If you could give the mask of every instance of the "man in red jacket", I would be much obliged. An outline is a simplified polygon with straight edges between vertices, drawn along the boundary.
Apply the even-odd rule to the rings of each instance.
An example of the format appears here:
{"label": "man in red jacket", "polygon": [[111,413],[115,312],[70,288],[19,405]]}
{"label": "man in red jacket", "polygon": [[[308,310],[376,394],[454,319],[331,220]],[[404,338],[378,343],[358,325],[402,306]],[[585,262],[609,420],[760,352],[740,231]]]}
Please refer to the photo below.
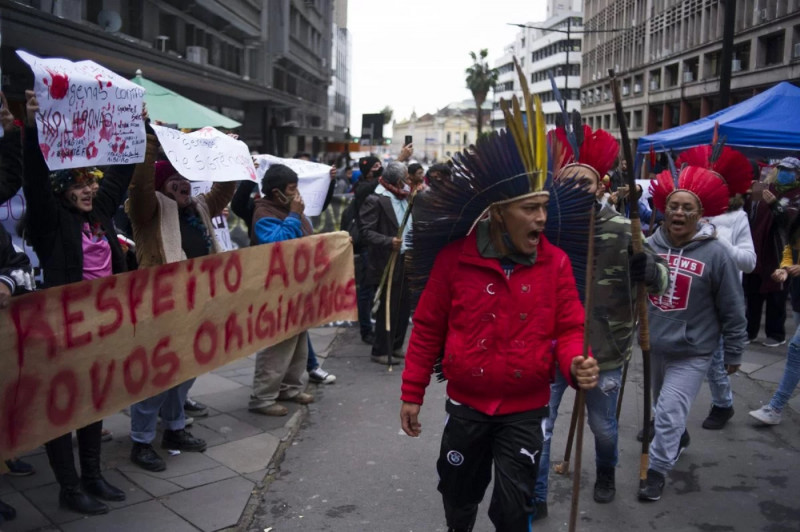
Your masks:
{"label": "man in red jacket", "polygon": [[570,262],[564,251],[550,244],[542,234],[547,217],[548,192],[535,191],[491,205],[488,219],[480,221],[471,234],[446,246],[438,255],[417,308],[403,373],[401,419],[403,431],[414,438],[420,435],[419,411],[435,363],[441,358],[441,371],[448,380],[446,409],[448,414],[437,465],[449,531],[472,530],[480,501],[490,481],[492,462],[497,472],[489,515],[497,530],[527,532],[533,511],[533,491],[543,439],[542,420],[546,418],[554,360],[570,385],[588,389],[595,387],[599,371],[595,359],[582,357],[584,311],[578,296]]}

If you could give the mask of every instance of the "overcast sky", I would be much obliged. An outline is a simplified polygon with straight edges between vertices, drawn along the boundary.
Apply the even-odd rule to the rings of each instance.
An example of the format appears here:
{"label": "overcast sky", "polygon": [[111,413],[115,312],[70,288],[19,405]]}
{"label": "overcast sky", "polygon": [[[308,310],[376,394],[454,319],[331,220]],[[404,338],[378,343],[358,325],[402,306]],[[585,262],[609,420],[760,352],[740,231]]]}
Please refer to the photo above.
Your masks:
{"label": "overcast sky", "polygon": [[501,56],[505,46],[512,43],[519,28],[507,24],[545,20],[546,0],[348,0],[348,27],[352,37],[352,54],[351,131],[354,136],[360,136],[362,113],[378,113],[387,105],[394,109],[394,120],[406,120],[414,109],[418,115],[435,111],[451,102],[472,97],[465,85],[465,69],[472,63],[468,52],[488,48],[490,67]]}

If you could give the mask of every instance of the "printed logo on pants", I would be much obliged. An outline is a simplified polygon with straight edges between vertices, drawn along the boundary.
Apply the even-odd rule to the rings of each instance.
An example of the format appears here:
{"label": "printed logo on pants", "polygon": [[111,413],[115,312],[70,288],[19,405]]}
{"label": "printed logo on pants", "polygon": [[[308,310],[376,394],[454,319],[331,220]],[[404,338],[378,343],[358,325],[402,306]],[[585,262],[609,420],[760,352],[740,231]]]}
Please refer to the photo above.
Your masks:
{"label": "printed logo on pants", "polygon": [[462,454],[457,451],[452,450],[447,453],[447,460],[451,465],[455,466],[459,466],[464,462],[464,458]]}

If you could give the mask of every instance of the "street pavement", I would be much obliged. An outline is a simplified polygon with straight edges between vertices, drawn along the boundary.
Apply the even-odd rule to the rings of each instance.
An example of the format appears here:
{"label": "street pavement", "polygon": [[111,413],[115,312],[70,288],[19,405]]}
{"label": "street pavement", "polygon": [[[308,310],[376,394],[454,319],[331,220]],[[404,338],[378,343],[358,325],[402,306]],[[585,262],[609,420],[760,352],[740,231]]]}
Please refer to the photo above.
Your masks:
{"label": "street pavement", "polygon": [[[422,435],[415,440],[404,435],[399,428],[399,392],[402,367],[390,372],[369,360],[369,347],[361,343],[355,330],[345,332],[325,367],[339,376],[336,384],[321,389],[321,400],[310,407],[310,413],[281,462],[268,488],[257,495],[253,521],[242,523],[242,529],[254,532],[319,531],[446,531],[435,467],[444,420],[445,384],[431,384],[421,411]],[[800,415],[800,398],[795,397],[780,426],[759,429],[746,413],[768,400],[781,375],[787,346],[772,349],[749,345],[742,372],[733,377],[736,414],[723,431],[707,431],[700,427],[709,407],[709,390],[705,384],[692,409],[688,426],[693,441],[669,476],[662,501],[643,504],[636,499],[641,447],[634,437],[641,427],[641,355],[636,350],[624,399],[620,431],[620,462],[617,472],[617,498],[612,504],[600,505],[591,500],[594,475],[593,441],[588,427],[585,432],[578,530],[608,531],[639,530],[725,532],[729,531],[800,531]],[[534,530],[568,531],[572,478],[552,474],[548,518],[535,523]],[[565,394],[552,448],[553,460],[562,460],[574,393]],[[494,530],[486,515],[490,496],[487,491],[475,529],[479,532]]]}
{"label": "street pavement", "polygon": [[[129,418],[123,412],[105,420],[115,439],[103,446],[104,475],[129,494],[125,503],[111,503],[112,511],[104,516],[86,517],[58,509],[57,488],[42,448],[24,458],[35,465],[38,473],[29,477],[0,477],[0,499],[18,508],[18,519],[0,525],[2,531],[50,530],[189,531],[237,530],[257,532],[312,531],[445,531],[435,466],[444,418],[445,384],[434,383],[429,387],[421,416],[424,431],[419,439],[408,438],[399,429],[399,391],[402,365],[391,372],[369,360],[369,347],[361,342],[357,328],[312,329],[312,339],[325,368],[338,376],[335,385],[310,385],[318,400],[307,408],[289,403],[290,415],[280,419],[255,415],[246,410],[253,370],[253,357],[242,359],[199,378],[190,395],[211,407],[211,416],[197,419],[191,432],[209,441],[207,452],[164,456],[169,466],[163,473],[148,473],[129,463]],[[709,431],[699,428],[709,405],[708,387],[704,384],[687,423],[693,440],[668,478],[662,501],[646,504],[636,501],[641,444],[634,439],[641,426],[641,364],[638,349],[631,366],[620,423],[620,462],[617,472],[617,499],[610,505],[597,505],[591,498],[594,471],[591,432],[585,431],[578,530],[753,531],[800,531],[800,396],[794,396],[780,426],[760,428],[746,413],[768,401],[782,374],[786,346],[771,349],[755,344],[748,347],[742,371],[733,378],[736,414],[723,431]],[[572,479],[552,473],[548,518],[534,525],[540,530],[567,530]],[[566,392],[551,451],[554,462],[562,459],[573,395]],[[486,515],[489,497],[487,490],[475,531],[494,530]]]}

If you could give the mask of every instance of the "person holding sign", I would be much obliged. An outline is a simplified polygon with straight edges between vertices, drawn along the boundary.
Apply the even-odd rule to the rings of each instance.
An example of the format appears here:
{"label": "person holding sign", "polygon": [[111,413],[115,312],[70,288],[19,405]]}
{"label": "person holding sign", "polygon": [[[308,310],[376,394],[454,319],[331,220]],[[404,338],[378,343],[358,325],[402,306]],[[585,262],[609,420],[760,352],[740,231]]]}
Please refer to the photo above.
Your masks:
{"label": "person holding sign", "polygon": [[[252,394],[249,404],[249,411],[270,416],[286,416],[289,410],[275,401],[280,400],[292,401],[302,404],[311,404],[314,399],[312,395],[304,392],[308,381],[307,365],[309,344],[307,331],[304,331],[277,344],[257,352]],[[251,236],[253,245],[279,242],[311,235],[314,229],[303,213],[305,206],[303,199],[297,189],[298,175],[286,165],[274,164],[267,169],[262,180],[262,197],[255,201]]]}
{"label": "person holding sign", "polygon": [[[49,287],[105,277],[126,271],[126,262],[111,218],[123,200],[124,194],[136,166],[132,164],[111,167],[102,181],[95,197],[92,187],[100,172],[93,168],[73,168],[49,172],[38,142],[36,120],[39,105],[33,91],[27,90],[27,123],[24,138],[24,192],[27,199],[26,231],[43,269],[44,286]],[[101,474],[100,463],[102,421],[97,421],[77,430],[81,476],[79,477],[74,464],[71,432],[50,441],[45,445],[49,461],[60,487],[59,501],[61,506],[83,514],[99,514],[108,512],[108,506],[98,500],[121,501],[126,498],[125,492],[108,483]]]}
{"label": "person holding sign", "polygon": [[[148,134],[144,167],[145,171],[136,174],[130,185],[126,210],[131,221],[139,267],[148,267],[190,259],[224,251],[217,238],[211,219],[221,214],[235,193],[236,181],[216,182],[207,194],[191,195],[191,183],[176,171],[169,161],[155,161],[158,145],[156,135]],[[191,379],[131,406],[131,461],[146,470],[159,471],[166,469],[166,463],[151,446],[156,434],[157,419],[160,413],[165,428],[162,440],[162,448],[201,453],[206,449],[206,442],[185,430],[185,405],[189,390],[195,379]]]}

